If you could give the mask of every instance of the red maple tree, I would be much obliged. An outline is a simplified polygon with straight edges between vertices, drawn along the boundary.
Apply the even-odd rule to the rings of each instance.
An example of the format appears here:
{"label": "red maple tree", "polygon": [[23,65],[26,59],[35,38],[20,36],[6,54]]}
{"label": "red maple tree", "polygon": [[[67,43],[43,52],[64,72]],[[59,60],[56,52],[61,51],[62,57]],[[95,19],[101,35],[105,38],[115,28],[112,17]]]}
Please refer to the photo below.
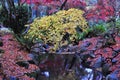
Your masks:
{"label": "red maple tree", "polygon": [[[101,0],[103,1],[99,0],[98,0],[97,4],[93,6],[95,7],[89,10],[86,10],[86,18],[89,19],[93,18],[97,20],[97,21],[100,20],[107,21],[110,17],[114,17],[115,15],[115,8],[116,4],[114,0]],[[112,4],[112,5],[111,6],[111,4]]]}

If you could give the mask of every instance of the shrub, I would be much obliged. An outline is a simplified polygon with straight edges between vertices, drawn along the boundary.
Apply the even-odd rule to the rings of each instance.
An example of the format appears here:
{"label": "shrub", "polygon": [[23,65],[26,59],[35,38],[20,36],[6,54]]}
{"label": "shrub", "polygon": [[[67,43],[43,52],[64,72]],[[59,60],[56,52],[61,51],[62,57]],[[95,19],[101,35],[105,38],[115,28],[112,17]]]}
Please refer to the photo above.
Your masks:
{"label": "shrub", "polygon": [[30,28],[28,32],[25,36],[25,38],[31,38],[35,36],[34,41],[41,40],[45,43],[45,44],[50,43],[54,46],[53,50],[57,50],[62,44],[65,41],[71,42],[75,40],[76,39],[77,39],[76,33],[77,35],[78,31],[80,33],[86,29],[87,27],[87,23],[84,17],[83,16],[84,12],[80,10],[76,9],[70,9],[67,11],[63,10],[58,12],[55,14],[50,16],[46,16],[40,19],[39,18],[35,19],[33,23],[30,26]]}
{"label": "shrub", "polygon": [[27,49],[25,50],[30,51],[31,47],[35,44],[33,44],[33,38],[35,37],[28,39],[24,38],[24,37],[25,36],[21,35],[14,34],[14,35],[17,40],[18,41],[19,41],[23,48],[23,49]]}
{"label": "shrub", "polygon": [[116,22],[116,28],[120,29],[120,17]]}
{"label": "shrub", "polygon": [[120,26],[120,17],[116,22],[116,26]]}
{"label": "shrub", "polygon": [[16,5],[15,8],[13,8],[11,7],[9,12],[5,9],[2,7],[0,9],[0,14],[1,18],[0,19],[0,23],[3,23],[4,26],[12,28],[12,30],[16,33],[21,33],[21,31],[22,31],[26,28],[24,26],[27,22],[29,18],[28,7],[27,5],[22,5],[20,6]]}
{"label": "shrub", "polygon": [[88,28],[83,32],[79,34],[79,32],[77,35],[79,40],[80,39],[81,40],[85,38],[95,37],[101,35],[102,35],[107,31],[105,26],[102,24],[101,24]]}

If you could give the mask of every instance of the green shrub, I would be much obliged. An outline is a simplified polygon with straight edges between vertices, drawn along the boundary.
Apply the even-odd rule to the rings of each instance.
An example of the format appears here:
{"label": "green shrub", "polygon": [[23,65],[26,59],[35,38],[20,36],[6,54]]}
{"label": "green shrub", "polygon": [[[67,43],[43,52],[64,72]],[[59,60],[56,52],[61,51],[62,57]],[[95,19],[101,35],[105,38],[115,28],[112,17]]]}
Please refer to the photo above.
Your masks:
{"label": "green shrub", "polygon": [[75,41],[73,40],[78,38],[76,37],[78,36],[76,36],[78,32],[81,33],[79,32],[85,31],[85,30],[87,27],[87,23],[84,17],[83,16],[84,12],[80,10],[76,9],[70,9],[67,11],[63,10],[58,12],[55,14],[50,16],[46,16],[40,19],[38,18],[34,20],[34,21],[30,26],[30,28],[28,32],[25,37],[25,38],[29,38],[28,39],[33,37],[36,36],[36,38],[34,38],[34,41],[39,40],[39,39],[43,41],[44,41],[45,45],[47,43],[49,43],[53,44],[54,48],[53,47],[53,51],[58,49],[62,44],[63,42],[67,40],[69,42]]}
{"label": "green shrub", "polygon": [[116,25],[120,26],[120,18],[116,21]]}
{"label": "green shrub", "polygon": [[120,17],[116,22],[116,27],[119,28],[120,28]]}
{"label": "green shrub", "polygon": [[77,35],[79,40],[80,38],[81,40],[85,38],[95,37],[103,34],[107,31],[105,26],[103,24],[99,24],[99,25],[94,26],[90,28],[88,28],[83,32],[79,34],[79,32]]}
{"label": "green shrub", "polygon": [[0,9],[0,14],[1,18],[0,19],[0,24],[1,22],[4,26],[12,28],[12,30],[16,33],[20,33],[26,28],[24,26],[27,22],[29,18],[30,14],[28,12],[28,6],[27,5],[23,5],[19,6],[17,5],[16,4],[15,9],[11,7],[10,9],[10,13],[5,9],[2,7]]}
{"label": "green shrub", "polygon": [[92,28],[93,32],[93,34],[99,35],[105,32],[106,31],[106,27],[102,24],[98,25]]}
{"label": "green shrub", "polygon": [[19,40],[20,43],[24,48],[25,49],[28,51],[30,51],[31,47],[34,45],[33,41],[34,37],[29,39],[24,38],[24,37],[25,36],[21,35],[14,34],[14,35],[18,42]]}

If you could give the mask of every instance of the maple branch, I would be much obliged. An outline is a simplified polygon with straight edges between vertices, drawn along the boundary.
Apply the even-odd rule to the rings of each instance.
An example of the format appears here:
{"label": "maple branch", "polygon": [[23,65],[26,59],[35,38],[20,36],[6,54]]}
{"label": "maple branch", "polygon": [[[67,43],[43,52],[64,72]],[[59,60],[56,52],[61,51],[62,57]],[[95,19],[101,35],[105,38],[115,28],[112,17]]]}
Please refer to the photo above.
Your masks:
{"label": "maple branch", "polygon": [[26,0],[25,0],[20,4],[22,5],[26,3]]}
{"label": "maple branch", "polygon": [[60,10],[64,10],[63,9],[67,2],[67,0],[65,0],[62,5],[61,4]]}

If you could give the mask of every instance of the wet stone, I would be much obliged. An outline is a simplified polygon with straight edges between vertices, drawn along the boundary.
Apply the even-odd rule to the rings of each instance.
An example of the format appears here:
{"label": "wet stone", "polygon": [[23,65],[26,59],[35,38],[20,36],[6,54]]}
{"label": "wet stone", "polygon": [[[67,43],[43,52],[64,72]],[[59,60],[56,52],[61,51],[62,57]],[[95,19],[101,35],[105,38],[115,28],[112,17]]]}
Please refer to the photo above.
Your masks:
{"label": "wet stone", "polygon": [[31,49],[31,52],[34,53],[38,53],[45,52],[45,49],[42,47],[38,47],[40,48],[35,48]]}
{"label": "wet stone", "polygon": [[86,47],[81,47],[80,50],[81,54],[82,53],[87,51]]}
{"label": "wet stone", "polygon": [[89,47],[92,43],[87,41],[84,45],[84,47]]}

